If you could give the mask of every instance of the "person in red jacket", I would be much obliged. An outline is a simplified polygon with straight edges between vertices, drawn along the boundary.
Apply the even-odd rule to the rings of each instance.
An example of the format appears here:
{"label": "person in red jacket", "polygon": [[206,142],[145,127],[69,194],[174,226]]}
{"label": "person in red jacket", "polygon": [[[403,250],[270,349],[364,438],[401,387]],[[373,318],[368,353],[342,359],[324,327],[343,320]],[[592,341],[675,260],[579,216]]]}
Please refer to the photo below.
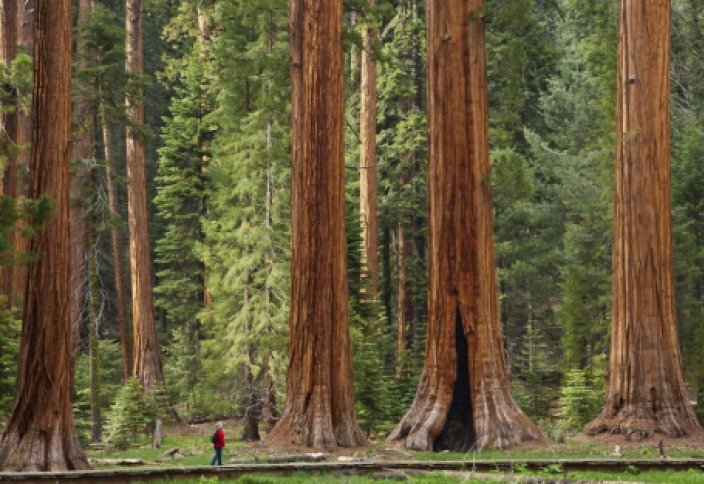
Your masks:
{"label": "person in red jacket", "polygon": [[216,431],[211,439],[215,450],[215,454],[212,459],[210,463],[211,466],[217,464],[222,466],[222,450],[225,445],[225,435],[223,429],[223,423],[218,421]]}

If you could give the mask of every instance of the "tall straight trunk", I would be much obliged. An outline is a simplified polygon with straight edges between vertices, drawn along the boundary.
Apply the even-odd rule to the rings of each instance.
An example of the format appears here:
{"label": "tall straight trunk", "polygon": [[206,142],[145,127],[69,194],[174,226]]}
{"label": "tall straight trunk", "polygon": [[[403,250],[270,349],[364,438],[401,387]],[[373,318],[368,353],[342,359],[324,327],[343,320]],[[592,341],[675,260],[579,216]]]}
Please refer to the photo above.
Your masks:
{"label": "tall straight trunk", "polygon": [[0,468],[9,471],[54,471],[89,468],[75,430],[71,400],[73,373],[73,337],[69,309],[69,161],[71,129],[71,36],[72,21],[71,0],[37,0],[34,19],[36,33],[34,75],[33,121],[30,198],[50,197],[54,205],[53,216],[30,242],[30,250],[38,257],[30,263],[24,310],[16,395],[12,413],[0,446]]}
{"label": "tall straight trunk", "polygon": [[117,315],[123,366],[123,372],[125,381],[131,377],[131,363],[129,341],[125,308],[126,304],[122,274],[122,264],[120,234],[117,223],[119,216],[117,205],[117,197],[112,165],[114,161],[112,133],[105,112],[105,106],[101,102],[100,112],[106,171],[106,180],[108,192],[108,203],[111,220],[111,248],[116,296]]}
{"label": "tall straight trunk", "polygon": [[482,0],[428,0],[427,4],[428,48],[429,178],[429,308],[427,352],[420,383],[412,407],[389,437],[389,441],[401,441],[409,448],[421,450],[451,449],[465,451],[473,447],[480,449],[492,446],[503,448],[529,440],[542,439],[541,431],[521,412],[511,395],[498,311],[492,227],[491,187],[487,182],[489,171],[488,118],[483,8]]}
{"label": "tall straight trunk", "polygon": [[604,432],[623,434],[627,440],[640,440],[656,433],[674,438],[702,431],[689,403],[682,372],[674,303],[670,190],[670,126],[669,122],[670,40],[670,0],[621,0],[617,88],[615,229],[613,259],[612,317],[609,382],[602,414],[586,428],[589,435]]}
{"label": "tall straight trunk", "polygon": [[[11,70],[13,62],[17,52],[17,5],[15,1],[3,0],[0,4],[0,61],[6,69]],[[3,155],[11,154],[14,147],[15,137],[16,111],[12,110],[1,116],[2,126],[0,145]],[[11,185],[16,183],[16,163],[13,156],[9,156],[8,164],[4,172],[0,171],[0,195],[13,196]],[[4,92],[3,96],[14,95],[9,92]]]}
{"label": "tall straight trunk", "polygon": [[88,319],[89,353],[90,393],[91,421],[91,442],[98,442],[101,437],[100,387],[99,368],[100,363],[99,352],[99,335],[98,331],[100,307],[100,297],[97,252],[97,220],[92,216],[87,229],[87,238],[88,246],[92,253],[87,255],[88,289]]}
{"label": "tall straight trunk", "polygon": [[[128,217],[130,237],[130,258],[132,298],[133,344],[133,374],[145,388],[150,389],[163,383],[161,359],[156,330],[152,292],[151,261],[148,221],[144,147],[143,138],[139,131],[144,122],[144,113],[143,90],[138,86],[138,82],[131,82],[126,99],[126,109],[129,122],[126,133],[128,188]],[[143,7],[142,0],[126,0],[126,70],[129,76],[137,77],[142,76],[144,68],[143,35]]]}
{"label": "tall straight trunk", "polygon": [[[15,152],[17,132],[16,134],[17,113],[15,109],[3,114],[0,120],[0,154],[7,156],[7,165],[4,169],[0,166],[0,193],[15,200],[19,197],[17,159]],[[0,6],[0,62],[4,64],[7,69],[11,69],[16,54],[17,38],[17,20],[16,1],[4,0]],[[16,305],[16,294],[18,290],[14,275],[16,268],[14,261],[16,250],[13,243],[11,258],[12,262],[5,266],[0,266],[0,294],[5,296],[4,306],[11,308]],[[5,91],[4,95],[11,94]],[[6,307],[0,307],[1,311]]]}
{"label": "tall straight trunk", "polygon": [[292,90],[292,292],[289,325],[290,334],[289,349],[290,360],[287,378],[287,401],[281,418],[269,437],[270,441],[305,445],[320,448],[340,446],[353,447],[366,442],[354,418],[353,386],[349,329],[344,194],[342,0],[292,0],[290,4],[290,46]]}
{"label": "tall straight trunk", "polygon": [[408,338],[409,332],[414,316],[414,302],[411,293],[410,280],[408,271],[409,259],[411,255],[411,245],[407,239],[406,230],[403,224],[399,223],[397,231],[397,271],[398,275],[397,298],[397,358],[396,377],[400,378],[403,374],[406,368],[405,357],[408,351]]}
{"label": "tall straight trunk", "polygon": [[[74,344],[79,345],[80,329],[86,298],[87,264],[87,197],[86,188],[89,184],[90,165],[94,156],[94,113],[89,102],[84,97],[91,87],[84,82],[80,82],[78,87],[80,92],[79,97],[75,104],[75,119],[77,124],[76,129],[72,157],[74,161],[71,176],[70,232],[71,236],[70,278],[71,296],[70,314],[75,333]],[[79,34],[77,41],[78,65],[80,69],[88,68],[86,41],[83,35]],[[91,14],[93,7],[93,0],[80,0],[78,16],[79,26],[87,20]]]}
{"label": "tall straight trunk", "polygon": [[[378,229],[377,214],[376,137],[376,69],[373,53],[376,32],[374,28],[369,26],[364,33],[361,60],[360,140],[360,210],[362,222],[363,265],[364,269],[363,275],[366,279],[365,289],[367,297],[371,300],[376,299],[378,288],[378,264],[377,247]],[[369,4],[374,5],[377,1],[371,0]]]}
{"label": "tall straight trunk", "polygon": [[[19,149],[14,160],[18,170],[14,172],[17,197],[26,194],[29,183],[31,154],[29,148],[31,144],[32,130],[31,115],[29,111],[22,108],[19,104],[15,113],[16,130],[15,135],[15,145]],[[17,15],[17,42],[18,52],[33,55],[34,35],[34,22],[35,0],[23,0],[18,2]],[[16,264],[11,267],[12,290],[9,301],[10,305],[21,309],[23,305],[21,299],[26,286],[28,272],[27,265],[23,263]],[[14,234],[13,248],[15,254],[26,254],[30,242],[18,232]],[[16,317],[21,320],[21,311],[17,311]],[[26,173],[23,177],[19,176],[22,171]]]}

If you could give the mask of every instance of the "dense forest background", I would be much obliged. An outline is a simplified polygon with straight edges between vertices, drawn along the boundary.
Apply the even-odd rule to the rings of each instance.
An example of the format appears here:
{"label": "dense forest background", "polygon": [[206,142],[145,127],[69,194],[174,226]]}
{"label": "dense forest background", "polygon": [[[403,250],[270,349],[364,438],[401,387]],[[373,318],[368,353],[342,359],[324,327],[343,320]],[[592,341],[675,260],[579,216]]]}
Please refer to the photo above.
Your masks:
{"label": "dense forest background", "polygon": [[[85,118],[75,109],[74,137],[92,132],[89,155],[74,158],[73,167],[85,177],[84,190],[71,202],[89,212],[89,251],[76,357],[75,408],[79,425],[87,440],[91,426],[91,388],[102,408],[101,427],[117,440],[128,416],[159,409],[138,410],[139,385],[125,384],[120,345],[118,288],[129,293],[125,150],[125,85],[144,86],[145,124],[138,127],[146,142],[149,221],[157,327],[163,360],[166,394],[162,395],[184,419],[197,420],[240,415],[252,424],[276,420],[285,393],[290,269],[290,92],[287,0],[150,0],[145,3],[145,76],[131,79],[125,72],[124,1],[98,0],[87,18],[75,21],[75,38],[83,39],[86,47],[74,56],[74,99],[94,115]],[[523,409],[553,436],[579,429],[598,413],[603,401],[610,319],[614,136],[618,2],[609,0],[489,0],[486,7],[495,235],[502,321],[513,390]],[[350,302],[357,418],[363,430],[384,435],[396,424],[413,398],[423,358],[426,322],[427,172],[425,25],[423,0],[345,1],[346,185]],[[677,312],[686,380],[693,397],[704,392],[704,178],[704,66],[702,62],[704,1],[672,0],[672,188]],[[378,30],[372,54],[377,64],[378,297],[368,297],[362,252],[360,216],[360,64],[363,32],[371,25]],[[9,413],[14,391],[21,304],[9,309],[4,302],[0,316],[0,426]],[[31,59],[24,55],[1,77],[19,92],[28,92]],[[4,198],[0,210],[0,262],[7,263],[8,239],[15,215]],[[111,247],[113,230],[117,230],[122,261],[116,266]],[[116,211],[111,210],[108,175],[116,185]],[[88,372],[90,346],[100,371]],[[33,207],[32,217],[41,218],[41,208]]]}

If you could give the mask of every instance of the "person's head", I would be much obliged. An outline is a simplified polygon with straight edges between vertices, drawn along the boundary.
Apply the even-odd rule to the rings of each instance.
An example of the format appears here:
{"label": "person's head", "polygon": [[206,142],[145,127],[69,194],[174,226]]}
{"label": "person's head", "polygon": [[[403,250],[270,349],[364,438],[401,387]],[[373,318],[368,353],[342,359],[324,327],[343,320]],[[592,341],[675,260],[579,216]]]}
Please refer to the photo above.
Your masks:
{"label": "person's head", "polygon": [[223,423],[224,422],[221,421],[217,422],[216,426],[218,429],[222,429],[223,427]]}

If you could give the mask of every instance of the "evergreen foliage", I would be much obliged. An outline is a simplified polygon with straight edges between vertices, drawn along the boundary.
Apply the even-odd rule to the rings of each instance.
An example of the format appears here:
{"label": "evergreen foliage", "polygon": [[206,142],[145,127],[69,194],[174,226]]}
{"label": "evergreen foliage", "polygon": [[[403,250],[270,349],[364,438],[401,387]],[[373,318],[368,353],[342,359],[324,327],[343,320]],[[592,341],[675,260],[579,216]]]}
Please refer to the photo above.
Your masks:
{"label": "evergreen foliage", "polygon": [[208,290],[213,302],[205,308],[204,319],[206,338],[203,343],[207,381],[231,402],[229,412],[236,411],[241,414],[249,410],[273,418],[272,402],[282,401],[285,387],[286,341],[289,289],[290,147],[290,121],[288,81],[287,4],[281,0],[220,5],[215,18],[223,31],[213,47],[221,63],[216,108],[211,118],[219,127],[213,143],[213,157],[210,167],[211,190],[205,226],[206,240],[204,250]]}
{"label": "evergreen foliage", "polygon": [[116,449],[125,449],[137,440],[138,436],[146,434],[151,431],[156,413],[154,402],[146,393],[137,379],[131,378],[122,387],[117,394],[114,405],[112,405],[107,424],[108,428],[106,442]]}
{"label": "evergreen foliage", "polygon": [[[100,381],[100,406],[102,415],[108,415],[114,402],[122,390],[123,382],[120,349],[119,345],[115,340],[99,339],[98,344],[98,351],[100,355],[99,377]],[[75,385],[74,412],[76,425],[79,435],[83,442],[89,442],[91,423],[90,382],[89,357],[87,353],[82,353],[76,358],[75,367],[76,376]]]}

